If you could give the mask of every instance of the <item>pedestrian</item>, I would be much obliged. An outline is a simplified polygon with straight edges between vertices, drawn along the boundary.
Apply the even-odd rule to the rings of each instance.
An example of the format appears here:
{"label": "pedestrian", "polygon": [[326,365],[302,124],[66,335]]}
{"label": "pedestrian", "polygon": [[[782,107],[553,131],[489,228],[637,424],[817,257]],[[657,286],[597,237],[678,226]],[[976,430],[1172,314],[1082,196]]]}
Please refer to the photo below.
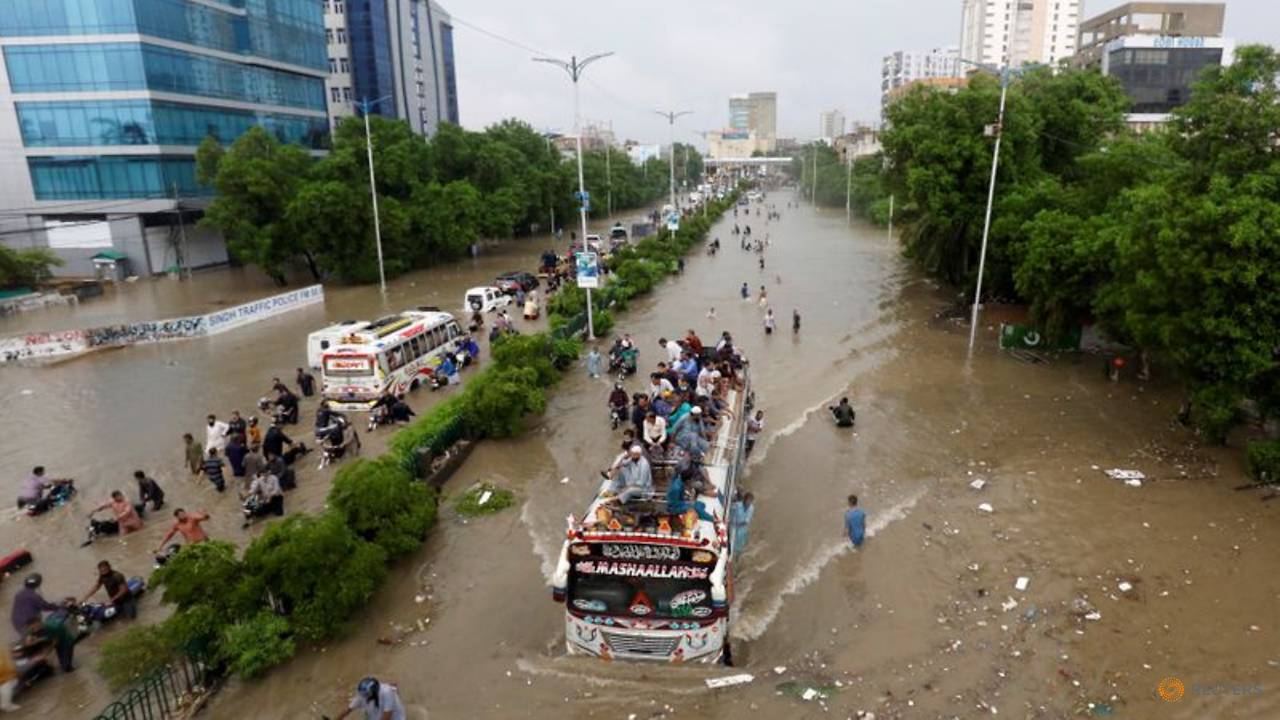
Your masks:
{"label": "pedestrian", "polygon": [[801,322],[801,318],[800,314],[797,309],[793,309],[793,334],[800,332]]}
{"label": "pedestrian", "polygon": [[765,268],[765,259],[763,255],[761,255],[759,259],[759,268],[762,272]]}
{"label": "pedestrian", "polygon": [[261,449],[263,438],[263,432],[256,416],[252,416],[248,419],[247,428],[247,447],[252,452],[256,452]]}
{"label": "pedestrian", "polygon": [[[252,478],[261,470],[266,466],[266,462],[259,450],[250,447],[243,460],[243,465],[245,473],[243,478]],[[247,487],[247,482],[242,480],[241,487]]]}
{"label": "pedestrian", "polygon": [[181,534],[188,545],[201,543],[209,539],[200,524],[209,519],[209,514],[204,511],[189,513],[180,507],[174,510],[175,523],[153,551],[154,554],[159,554],[167,542],[176,534]]}
{"label": "pedestrian", "polygon": [[345,710],[336,716],[335,720],[342,720],[353,711],[362,711],[366,720],[406,720],[406,714],[396,686],[367,676],[358,684],[356,693]]}
{"label": "pedestrian", "polygon": [[245,498],[248,501],[246,505],[246,518],[243,524],[245,528],[250,526],[252,519],[270,514],[284,516],[283,492],[278,477],[264,469],[257,474],[249,488]]}
{"label": "pedestrian", "polygon": [[749,526],[753,518],[755,509],[754,502],[754,497],[751,492],[747,492],[734,501],[732,508],[731,537],[731,547],[733,554],[737,556],[744,552],[749,538]]}
{"label": "pedestrian", "polygon": [[242,436],[233,434],[225,450],[224,454],[230,466],[235,477],[244,477],[245,473],[244,463],[244,459],[248,452],[248,450],[243,441]]}
{"label": "pedestrian", "polygon": [[240,414],[238,410],[233,410],[230,417],[227,422],[228,434],[228,443],[232,437],[241,437],[241,443],[244,444],[247,433],[247,424]]}
{"label": "pedestrian", "polygon": [[136,599],[129,587],[125,576],[120,572],[113,569],[109,562],[104,560],[98,563],[96,580],[94,586],[80,599],[80,604],[85,604],[100,589],[105,589],[108,596],[109,604],[114,607],[118,614],[129,619],[135,619],[137,614]]}
{"label": "pedestrian", "polygon": [[125,535],[141,530],[143,523],[135,507],[129,502],[121,491],[113,490],[108,501],[92,509],[88,516],[91,521],[94,514],[105,509],[111,509],[115,520],[117,522],[120,534]]}
{"label": "pedestrian", "polygon": [[[285,445],[294,446],[293,441],[284,432],[279,422],[273,422],[272,426],[268,429],[264,439],[262,448],[264,457],[268,460],[274,457],[284,457],[284,449]],[[291,462],[287,458],[285,462]]]}
{"label": "pedestrian", "polygon": [[707,314],[707,319],[714,321],[716,318],[716,310],[714,306],[711,306]]}
{"label": "pedestrian", "polygon": [[850,494],[847,499],[849,508],[844,515],[844,525],[846,534],[853,547],[858,548],[863,544],[865,537],[865,512],[858,507],[858,498],[856,494]]}
{"label": "pedestrian", "polygon": [[184,448],[184,457],[186,465],[192,475],[198,475],[203,465],[204,452],[201,444],[194,441],[192,434],[186,432],[183,436]]}
{"label": "pedestrian", "polygon": [[141,470],[137,470],[134,474],[135,481],[137,482],[139,494],[139,502],[135,507],[140,515],[144,514],[147,503],[151,503],[153,511],[158,511],[164,506],[164,492],[155,480],[149,477]]}
{"label": "pedestrian", "polygon": [[18,686],[18,673],[10,652],[0,652],[0,711],[7,712],[16,712],[22,708],[13,703],[13,696]]}
{"label": "pedestrian", "polygon": [[771,335],[775,328],[776,324],[774,314],[772,309],[768,309],[764,317],[763,325],[766,335]]}
{"label": "pedestrian", "polygon": [[755,416],[747,420],[746,435],[745,455],[749,456],[753,449],[757,439],[764,427],[764,414],[762,410],[757,410]]}
{"label": "pedestrian", "polygon": [[206,439],[204,446],[205,450],[216,450],[220,451],[224,449],[228,440],[229,429],[227,423],[218,421],[214,414],[207,415]]}
{"label": "pedestrian", "polygon": [[217,448],[210,448],[205,459],[202,467],[202,471],[208,479],[220,493],[225,491],[225,480],[223,474],[223,465],[222,461],[218,456],[218,452]]}
{"label": "pedestrian", "polygon": [[593,346],[588,354],[586,361],[586,366],[589,377],[595,379],[599,377],[601,373],[601,364],[602,360],[597,348]]}
{"label": "pedestrian", "polygon": [[856,420],[856,412],[850,404],[847,397],[843,397],[837,406],[828,406],[829,411],[833,414],[838,427],[853,427]]}
{"label": "pedestrian", "polygon": [[749,287],[747,282],[743,282],[740,291],[741,297],[743,301],[749,300]]}
{"label": "pedestrian", "polygon": [[765,308],[768,306],[768,302],[767,291],[764,285],[761,285],[759,294],[758,303],[760,308]]}
{"label": "pedestrian", "polygon": [[296,369],[296,380],[301,392],[304,397],[312,397],[315,392],[315,377],[311,374],[300,367]]}

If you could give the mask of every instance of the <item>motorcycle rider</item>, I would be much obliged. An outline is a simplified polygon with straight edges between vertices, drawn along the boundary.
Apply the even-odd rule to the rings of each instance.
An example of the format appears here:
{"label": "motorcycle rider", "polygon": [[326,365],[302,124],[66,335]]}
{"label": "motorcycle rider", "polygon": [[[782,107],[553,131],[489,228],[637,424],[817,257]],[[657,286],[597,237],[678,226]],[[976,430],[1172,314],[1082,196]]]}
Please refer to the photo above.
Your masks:
{"label": "motorcycle rider", "polygon": [[615,383],[614,388],[608,398],[608,405],[611,411],[614,427],[627,421],[628,415],[629,396],[621,383]]}
{"label": "motorcycle rider", "polygon": [[20,509],[29,506],[35,506],[37,513],[44,512],[51,504],[49,493],[55,486],[70,484],[72,479],[51,479],[45,477],[45,468],[41,466],[36,466],[29,477],[22,483],[17,500],[17,505]]}
{"label": "motorcycle rider", "polygon": [[[386,388],[370,408],[371,415],[379,425],[388,422],[390,410],[397,400],[390,388]],[[319,413],[317,419],[317,433],[322,427],[319,422]]]}
{"label": "motorcycle rider", "polygon": [[79,602],[83,606],[100,589],[105,589],[110,603],[120,616],[135,620],[137,613],[136,598],[130,590],[125,576],[120,572],[113,569],[109,562],[104,560],[98,563],[98,574],[94,585],[83,597]]}

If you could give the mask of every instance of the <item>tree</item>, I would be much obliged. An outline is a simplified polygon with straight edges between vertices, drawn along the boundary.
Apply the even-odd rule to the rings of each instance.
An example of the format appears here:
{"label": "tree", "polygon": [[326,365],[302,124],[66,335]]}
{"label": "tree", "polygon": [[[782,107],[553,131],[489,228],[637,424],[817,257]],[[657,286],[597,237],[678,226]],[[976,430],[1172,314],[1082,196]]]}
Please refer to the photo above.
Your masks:
{"label": "tree", "polygon": [[0,244],[0,288],[27,287],[39,285],[52,277],[52,267],[60,267],[65,263],[48,248],[30,248],[15,250]]}
{"label": "tree", "polygon": [[279,285],[284,285],[284,266],[303,252],[303,242],[284,221],[288,205],[306,176],[312,160],[307,152],[297,145],[282,145],[260,126],[255,126],[241,136],[224,151],[211,138],[207,138],[196,151],[200,183],[214,187],[215,195],[200,222],[202,226],[215,228],[222,232],[232,254],[244,261],[257,265]]}

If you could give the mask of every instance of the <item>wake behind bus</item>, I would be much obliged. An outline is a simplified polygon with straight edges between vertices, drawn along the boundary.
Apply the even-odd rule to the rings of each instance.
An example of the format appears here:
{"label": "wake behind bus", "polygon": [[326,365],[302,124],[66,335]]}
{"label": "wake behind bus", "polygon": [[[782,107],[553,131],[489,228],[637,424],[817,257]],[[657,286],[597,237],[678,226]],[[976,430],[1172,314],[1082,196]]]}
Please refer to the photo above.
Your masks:
{"label": "wake behind bus", "polygon": [[321,393],[332,409],[340,411],[367,411],[383,392],[403,394],[430,380],[431,376],[447,354],[454,352],[458,342],[465,334],[451,314],[433,310],[411,310],[377,319],[348,334],[323,352],[321,358]]}
{"label": "wake behind bus", "polygon": [[680,448],[649,451],[654,487],[650,496],[622,502],[606,479],[600,486],[582,518],[569,517],[567,533],[552,580],[553,599],[564,603],[566,646],[569,653],[591,655],[606,659],[663,661],[671,663],[729,661],[730,606],[733,598],[734,549],[730,545],[731,514],[739,475],[744,465],[746,420],[753,403],[745,360],[734,354],[732,375],[721,378],[726,389],[718,398],[725,410],[700,462],[715,495],[699,494],[695,499],[714,520],[700,519],[695,510],[673,513],[664,500],[682,457]]}

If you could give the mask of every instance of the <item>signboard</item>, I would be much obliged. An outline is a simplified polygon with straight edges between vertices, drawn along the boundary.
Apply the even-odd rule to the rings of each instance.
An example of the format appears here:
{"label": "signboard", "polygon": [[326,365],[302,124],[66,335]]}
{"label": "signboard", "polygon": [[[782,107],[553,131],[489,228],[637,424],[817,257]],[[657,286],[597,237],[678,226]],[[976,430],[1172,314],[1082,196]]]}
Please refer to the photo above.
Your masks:
{"label": "signboard", "polygon": [[575,563],[574,568],[576,572],[585,575],[606,575],[622,577],[632,577],[670,579],[707,580],[710,569],[706,567],[635,562],[582,560]]}
{"label": "signboard", "polygon": [[680,217],[678,213],[673,211],[667,214],[666,219],[666,227],[671,232],[675,232],[679,230],[679,221]]}
{"label": "signboard", "polygon": [[317,284],[294,291],[266,298],[206,315],[208,334],[215,334],[306,305],[323,301],[324,297],[323,287]]}
{"label": "signboard", "polygon": [[1033,326],[1016,324],[1002,324],[1000,338],[1000,348],[1006,350],[1074,351],[1079,349],[1081,340],[1081,329],[1077,327],[1070,329],[1051,342],[1049,337]]}
{"label": "signboard", "polygon": [[577,284],[579,288],[590,289],[597,289],[600,285],[598,255],[594,252],[575,252]]}
{"label": "signboard", "polygon": [[1204,48],[1206,45],[1204,37],[1162,36],[1156,36],[1153,41],[1154,48]]}
{"label": "signboard", "polygon": [[606,543],[601,546],[601,554],[606,558],[628,560],[654,560],[677,561],[681,559],[680,548],[674,546],[664,545],[636,544],[620,544]]}

